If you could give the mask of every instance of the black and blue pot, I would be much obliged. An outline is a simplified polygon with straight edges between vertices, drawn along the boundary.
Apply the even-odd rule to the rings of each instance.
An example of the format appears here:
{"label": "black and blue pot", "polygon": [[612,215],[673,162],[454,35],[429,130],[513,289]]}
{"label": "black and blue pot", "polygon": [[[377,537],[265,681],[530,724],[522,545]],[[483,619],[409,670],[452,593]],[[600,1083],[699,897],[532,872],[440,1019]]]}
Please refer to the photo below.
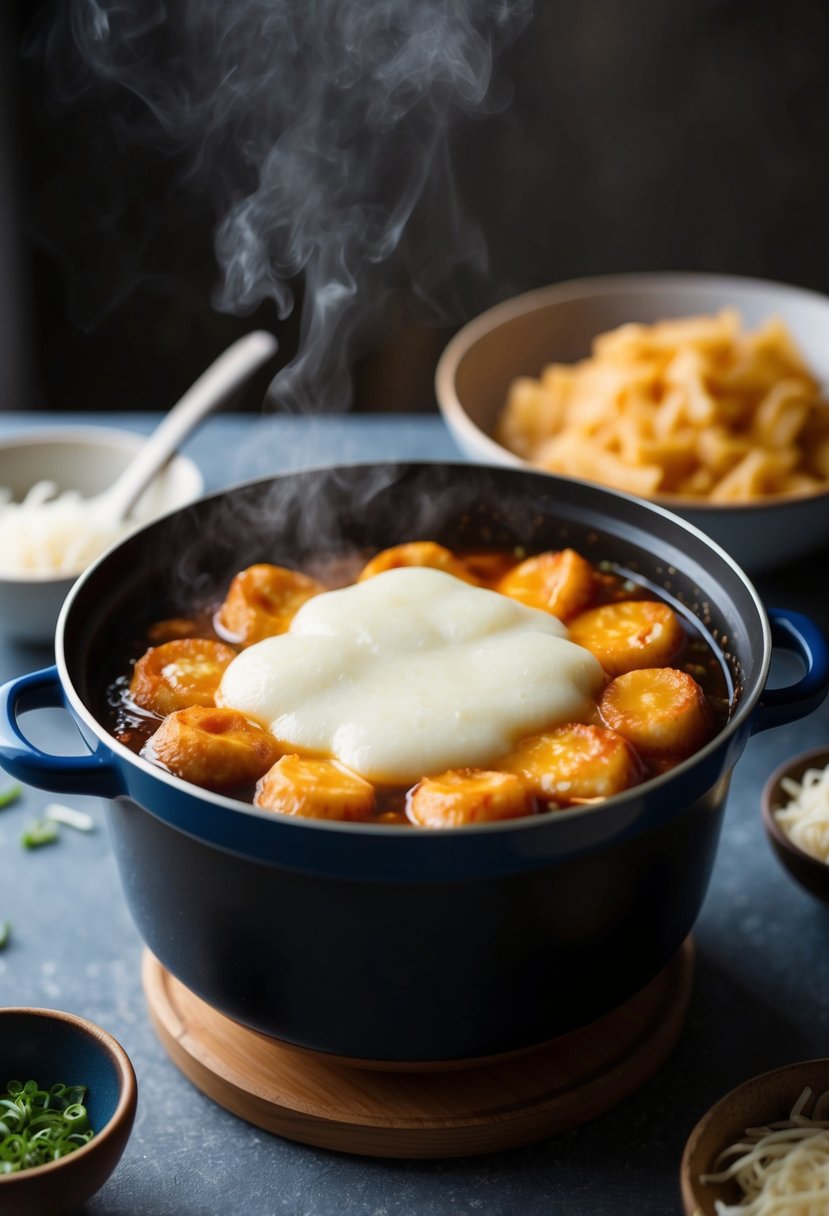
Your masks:
{"label": "black and blue pot", "polygon": [[[0,764],[20,780],[52,791],[104,796],[123,888],[138,930],[164,967],[209,1004],[242,1024],[292,1044],[357,1060],[418,1062],[473,1059],[521,1049],[587,1024],[627,999],[666,966],[693,926],[709,882],[732,770],[751,734],[810,713],[827,694],[829,659],[823,637],[811,622],[794,613],[767,613],[748,579],[720,548],[679,518],[637,499],[573,481],[512,469],[434,463],[323,468],[242,484],[157,520],[114,547],[76,583],[64,606],[56,634],[57,666],[11,681],[0,692]],[[129,629],[222,595],[233,572],[257,560],[298,565],[357,546],[371,550],[416,537],[452,545],[520,545],[529,551],[571,545],[595,561],[612,561],[653,586],[699,623],[721,652],[734,692],[734,711],[716,739],[676,768],[597,807],[446,831],[300,820],[264,811],[191,786],[137,756],[107,733],[105,687]],[[28,740],[19,721],[25,709],[65,705],[89,745],[89,756],[46,755]],[[787,689],[765,688],[775,643],[800,655],[806,674]]]}

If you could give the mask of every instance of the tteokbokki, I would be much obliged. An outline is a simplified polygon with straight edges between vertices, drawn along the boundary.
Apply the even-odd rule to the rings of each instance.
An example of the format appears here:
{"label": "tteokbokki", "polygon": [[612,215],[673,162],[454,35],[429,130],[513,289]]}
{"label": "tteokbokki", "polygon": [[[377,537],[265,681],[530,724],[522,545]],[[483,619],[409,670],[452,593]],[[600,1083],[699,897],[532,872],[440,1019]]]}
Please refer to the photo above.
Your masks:
{"label": "tteokbokki", "polygon": [[274,813],[317,819],[448,828],[591,807],[674,767],[711,740],[727,720],[733,696],[722,655],[691,614],[627,572],[586,558],[571,547],[534,554],[503,550],[456,551],[423,539],[357,557],[344,576],[341,562],[327,577],[262,562],[236,572],[219,602],[194,605],[192,613],[154,621],[124,654],[108,692],[111,731],[123,744],[179,778]]}

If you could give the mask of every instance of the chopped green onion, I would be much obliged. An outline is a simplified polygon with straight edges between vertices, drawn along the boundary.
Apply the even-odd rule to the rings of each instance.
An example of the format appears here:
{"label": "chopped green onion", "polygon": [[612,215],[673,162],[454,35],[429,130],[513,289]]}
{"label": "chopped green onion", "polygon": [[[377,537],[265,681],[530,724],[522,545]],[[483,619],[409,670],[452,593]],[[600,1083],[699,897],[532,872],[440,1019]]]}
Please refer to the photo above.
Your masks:
{"label": "chopped green onion", "polygon": [[57,841],[59,832],[57,823],[44,820],[34,820],[28,826],[21,837],[21,844],[28,849],[36,848]]}
{"label": "chopped green onion", "polygon": [[0,921],[0,950],[2,950],[8,945],[11,934],[11,924],[7,921]]}
{"label": "chopped green onion", "polygon": [[10,805],[19,799],[22,793],[22,787],[19,783],[15,783],[4,790],[0,791],[0,808]]}
{"label": "chopped green onion", "polygon": [[33,1079],[23,1083],[10,1079],[4,1093],[0,1095],[0,1175],[22,1171],[62,1158],[88,1142],[95,1133],[90,1127],[85,1102],[87,1090],[85,1086],[56,1084],[44,1091]]}
{"label": "chopped green onion", "polygon": [[45,808],[43,814],[44,819],[63,824],[84,832],[94,831],[95,824],[93,818],[85,812],[59,803],[50,803]]}

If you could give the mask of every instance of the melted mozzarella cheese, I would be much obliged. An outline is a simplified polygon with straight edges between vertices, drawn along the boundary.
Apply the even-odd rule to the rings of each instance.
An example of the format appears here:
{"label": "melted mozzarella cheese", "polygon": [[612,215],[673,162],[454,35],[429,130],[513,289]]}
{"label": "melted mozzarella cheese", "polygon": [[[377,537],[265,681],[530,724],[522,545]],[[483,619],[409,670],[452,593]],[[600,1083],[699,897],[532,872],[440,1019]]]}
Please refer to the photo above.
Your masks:
{"label": "melted mozzarella cheese", "polygon": [[448,768],[485,766],[529,734],[590,716],[604,675],[596,658],[568,640],[566,627],[551,615],[431,568],[392,569],[364,582],[313,597],[299,609],[288,632],[262,641],[241,652],[224,672],[216,701],[262,722],[286,748],[333,756],[371,781],[404,784]]}

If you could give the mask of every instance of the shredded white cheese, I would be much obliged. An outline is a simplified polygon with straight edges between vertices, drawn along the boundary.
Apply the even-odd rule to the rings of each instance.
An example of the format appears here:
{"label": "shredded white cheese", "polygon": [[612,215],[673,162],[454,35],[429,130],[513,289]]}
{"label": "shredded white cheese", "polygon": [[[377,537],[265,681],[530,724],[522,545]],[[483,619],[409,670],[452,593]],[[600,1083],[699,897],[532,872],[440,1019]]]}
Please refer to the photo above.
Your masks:
{"label": "shredded white cheese", "polygon": [[787,778],[782,779],[781,787],[790,800],[784,807],[773,812],[775,821],[798,848],[823,862],[829,862],[829,768],[810,768],[804,773],[800,782]]}
{"label": "shredded white cheese", "polygon": [[0,575],[18,577],[33,575],[77,575],[116,540],[134,528],[135,523],[109,524],[75,490],[58,493],[55,482],[43,480],[32,486],[20,502],[14,502],[9,488],[0,487]]}
{"label": "shredded white cheese", "polygon": [[716,1216],[826,1216],[829,1211],[829,1119],[829,1090],[817,1098],[811,1118],[802,1113],[813,1092],[806,1086],[793,1107],[789,1119],[746,1130],[741,1141],[726,1148],[716,1160],[714,1173],[702,1175],[700,1181],[706,1184],[718,1184],[733,1180],[743,1193],[737,1204],[715,1200]]}

